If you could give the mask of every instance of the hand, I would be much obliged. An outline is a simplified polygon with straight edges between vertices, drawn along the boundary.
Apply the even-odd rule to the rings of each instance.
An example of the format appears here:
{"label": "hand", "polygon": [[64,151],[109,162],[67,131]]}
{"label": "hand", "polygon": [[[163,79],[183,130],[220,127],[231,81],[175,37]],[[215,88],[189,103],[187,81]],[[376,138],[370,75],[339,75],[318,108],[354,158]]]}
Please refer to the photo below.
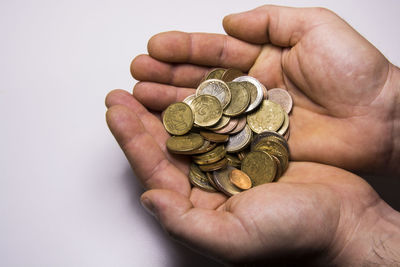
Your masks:
{"label": "hand", "polygon": [[146,106],[155,110],[163,110],[172,100],[177,101],[193,91],[188,88],[195,88],[209,67],[228,67],[238,68],[257,78],[269,88],[279,87],[287,89],[292,95],[295,105],[290,119],[291,125],[291,137],[289,142],[292,159],[324,163],[360,172],[400,172],[399,162],[400,158],[400,93],[400,70],[394,66],[372,45],[336,15],[326,9],[304,9],[264,6],[248,12],[227,16],[224,20],[224,27],[229,36],[210,34],[172,32],[162,33],[153,37],[148,44],[149,55],[141,55],[132,62],[131,71],[134,77],[140,81],[135,87],[133,95]]}
{"label": "hand", "polygon": [[[369,263],[384,264],[388,253],[392,257],[396,254],[388,249],[397,237],[398,230],[391,223],[399,223],[399,215],[380,199],[373,189],[359,177],[340,169],[315,163],[292,162],[284,176],[276,183],[262,185],[228,198],[218,193],[209,193],[195,188],[191,189],[187,176],[188,168],[186,159],[174,157],[165,150],[165,142],[168,137],[158,117],[150,113],[134,98],[128,93],[123,91],[114,91],[107,96],[106,103],[109,108],[107,112],[107,121],[111,130],[125,153],[137,176],[149,190],[142,195],[142,203],[154,213],[167,232],[177,239],[199,250],[226,262],[262,265],[276,263],[299,263],[303,261],[308,264],[355,266]],[[386,250],[382,249],[381,244],[386,244]]]}

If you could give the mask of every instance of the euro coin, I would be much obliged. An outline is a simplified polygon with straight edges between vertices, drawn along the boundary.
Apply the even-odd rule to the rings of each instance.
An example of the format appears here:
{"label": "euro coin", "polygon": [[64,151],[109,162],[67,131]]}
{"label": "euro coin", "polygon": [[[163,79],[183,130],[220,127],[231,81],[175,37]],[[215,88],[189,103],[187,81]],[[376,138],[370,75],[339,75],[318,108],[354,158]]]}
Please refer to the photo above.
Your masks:
{"label": "euro coin", "polygon": [[199,85],[196,91],[196,96],[203,95],[211,95],[216,97],[220,102],[223,109],[228,105],[231,100],[231,93],[227,84],[223,81],[216,79],[208,79],[210,80],[206,80]]}
{"label": "euro coin", "polygon": [[219,100],[215,96],[207,95],[200,95],[193,99],[191,105],[194,115],[194,121],[198,126],[205,127],[215,125],[219,121],[222,116],[222,108]]}
{"label": "euro coin", "polygon": [[190,134],[179,136],[172,136],[167,140],[166,145],[169,151],[178,154],[182,152],[186,152],[194,150],[201,147],[203,145],[204,141],[203,137],[199,134],[193,133],[188,133]]}
{"label": "euro coin", "polygon": [[250,95],[244,84],[245,83],[237,82],[228,82],[227,84],[231,92],[231,100],[227,107],[223,110],[224,115],[229,116],[237,116],[244,112],[246,109],[250,101]]}
{"label": "euro coin", "polygon": [[271,182],[274,180],[277,168],[276,164],[273,158],[269,154],[262,151],[253,151],[248,153],[242,162],[241,169],[244,172],[249,176],[252,181],[253,186],[257,186],[262,184]]}
{"label": "euro coin", "polygon": [[175,135],[183,135],[189,132],[193,125],[194,120],[192,111],[189,105],[185,104],[187,103],[180,102],[169,105],[164,114],[163,119],[163,123],[165,128],[170,134]]}
{"label": "euro coin", "polygon": [[250,127],[254,132],[259,133],[266,131],[276,131],[282,126],[284,119],[284,112],[280,105],[268,100],[263,100],[261,105],[259,109],[252,113],[247,115],[247,122]]}

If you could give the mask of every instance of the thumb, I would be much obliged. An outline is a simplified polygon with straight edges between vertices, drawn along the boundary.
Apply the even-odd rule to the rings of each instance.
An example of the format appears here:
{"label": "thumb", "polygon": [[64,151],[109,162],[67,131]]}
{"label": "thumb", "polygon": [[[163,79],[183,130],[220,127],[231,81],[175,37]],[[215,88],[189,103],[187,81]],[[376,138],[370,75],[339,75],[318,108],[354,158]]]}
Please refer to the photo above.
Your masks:
{"label": "thumb", "polygon": [[223,25],[226,33],[239,39],[253,43],[261,44],[266,43],[271,43],[275,45],[287,47],[295,45],[307,31],[320,24],[335,21],[339,21],[338,17],[332,12],[323,8],[299,8],[285,7],[269,5],[265,5],[249,11],[226,16],[223,21]]}
{"label": "thumb", "polygon": [[237,240],[245,241],[249,238],[240,221],[236,216],[229,212],[200,208],[194,208],[189,198],[181,194],[171,190],[159,189],[153,189],[144,193],[141,198],[142,205],[152,213],[159,221],[163,227],[171,237],[191,247],[199,250],[213,256],[231,259],[234,257],[240,257],[242,253],[243,248],[232,241]]}

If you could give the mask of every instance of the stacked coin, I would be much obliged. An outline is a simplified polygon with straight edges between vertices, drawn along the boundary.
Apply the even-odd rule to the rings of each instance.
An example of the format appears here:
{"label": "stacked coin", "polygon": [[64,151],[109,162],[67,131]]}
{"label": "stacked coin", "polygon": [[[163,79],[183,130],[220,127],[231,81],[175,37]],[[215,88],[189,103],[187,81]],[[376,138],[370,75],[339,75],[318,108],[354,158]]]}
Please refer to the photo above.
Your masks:
{"label": "stacked coin", "polygon": [[289,135],[289,114],[293,105],[292,98],[286,90],[278,88],[267,90],[257,79],[244,75],[240,70],[219,68],[211,71],[206,75],[198,87],[195,94],[189,96],[181,102],[171,104],[165,111],[163,118],[164,127],[172,135],[167,141],[167,147],[170,153],[191,155],[193,161],[190,167],[189,176],[190,182],[195,186],[208,191],[220,191],[229,196],[239,193],[252,187],[278,179],[288,167],[289,157],[289,150],[287,142]]}

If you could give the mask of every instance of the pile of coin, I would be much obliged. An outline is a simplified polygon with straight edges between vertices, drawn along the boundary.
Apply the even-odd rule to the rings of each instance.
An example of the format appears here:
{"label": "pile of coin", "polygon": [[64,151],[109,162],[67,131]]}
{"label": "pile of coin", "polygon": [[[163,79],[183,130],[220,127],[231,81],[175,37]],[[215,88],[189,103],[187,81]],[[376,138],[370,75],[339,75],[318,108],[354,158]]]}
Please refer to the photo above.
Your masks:
{"label": "pile of coin", "polygon": [[268,90],[257,79],[245,75],[239,70],[218,68],[209,72],[197,88],[196,93],[187,97],[183,101],[171,104],[164,112],[163,123],[166,130],[172,135],[167,141],[167,147],[170,153],[191,155],[192,160],[189,173],[190,182],[195,186],[211,192],[219,191],[229,196],[236,194],[255,186],[277,180],[287,169],[289,162],[289,150],[287,142],[289,135],[289,116],[293,103],[291,96],[286,90],[278,88]]}

